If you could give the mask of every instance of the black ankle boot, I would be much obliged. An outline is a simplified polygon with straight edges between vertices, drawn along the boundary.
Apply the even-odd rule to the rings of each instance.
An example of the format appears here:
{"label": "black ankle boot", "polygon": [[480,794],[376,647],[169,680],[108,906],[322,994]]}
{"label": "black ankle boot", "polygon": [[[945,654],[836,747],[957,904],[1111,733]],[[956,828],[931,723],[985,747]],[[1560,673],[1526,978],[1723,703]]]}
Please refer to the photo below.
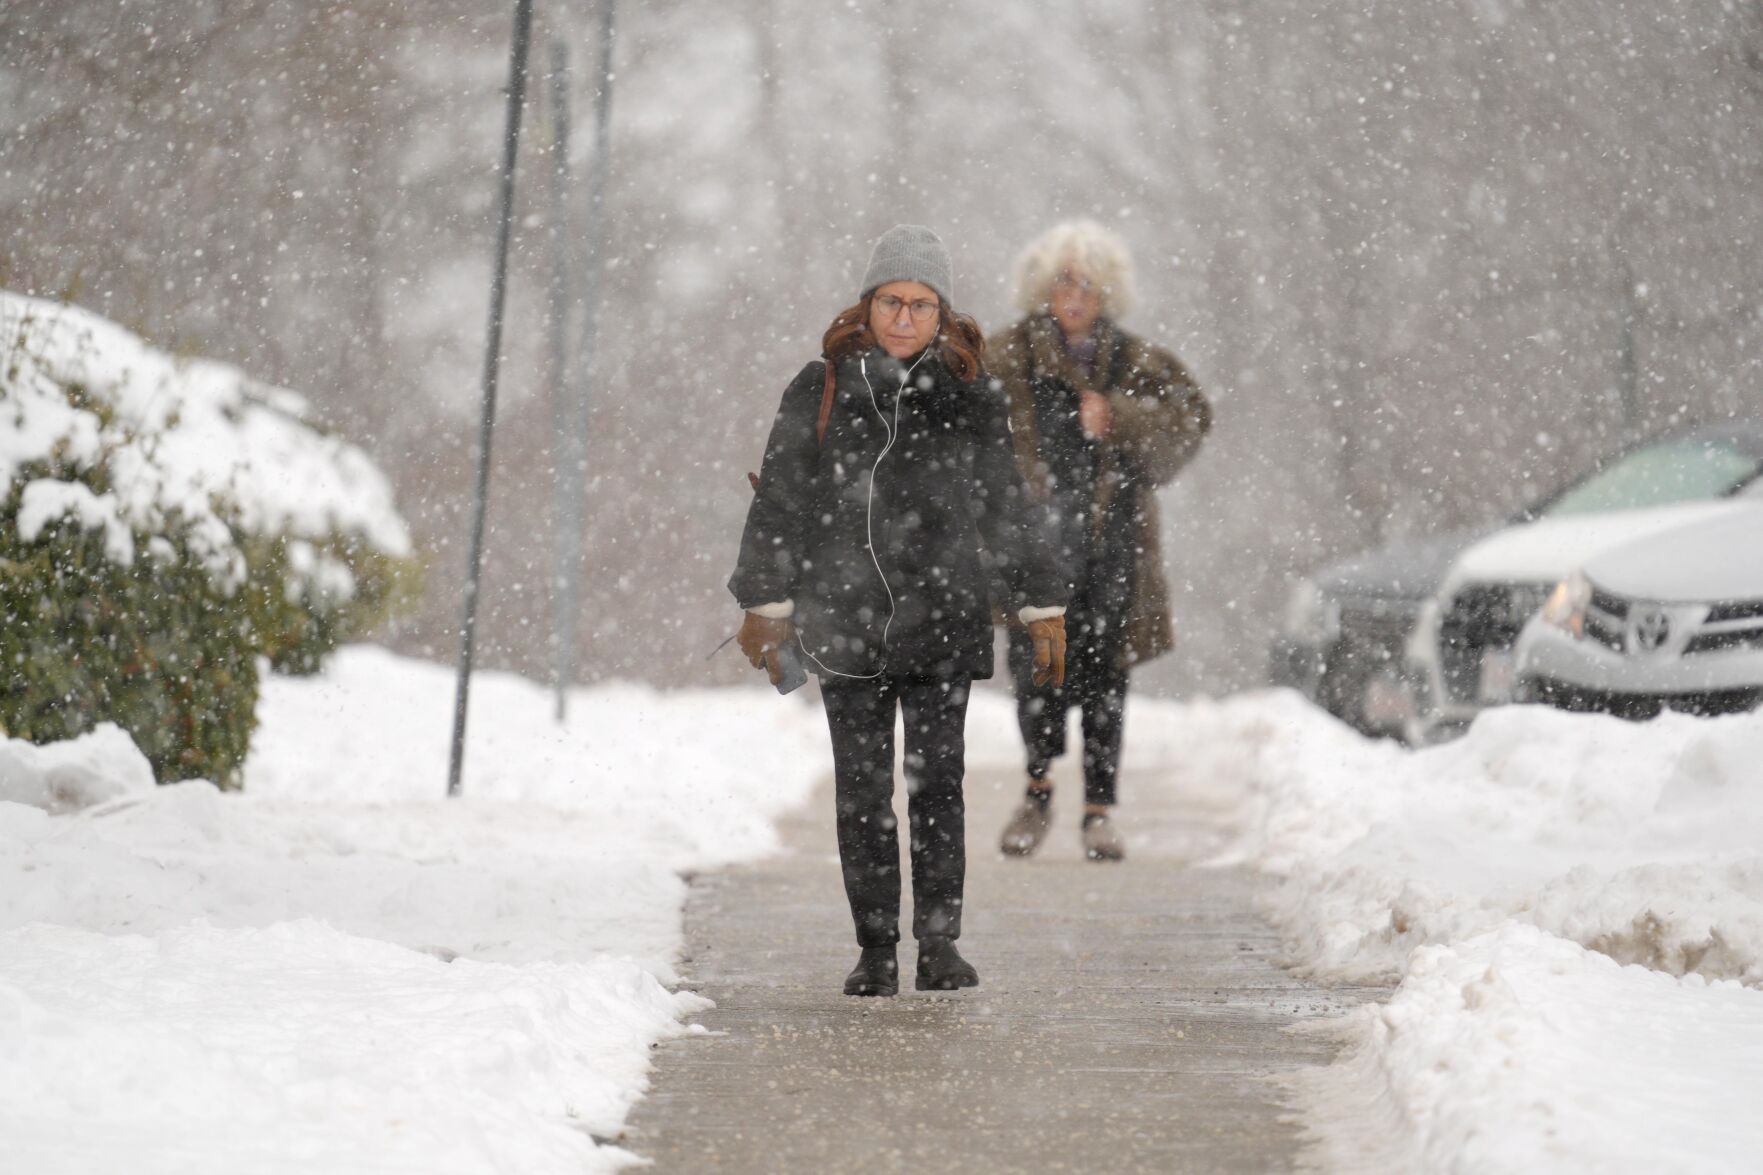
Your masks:
{"label": "black ankle boot", "polygon": [[977,986],[979,982],[977,971],[956,950],[954,940],[948,937],[927,935],[919,940],[915,988],[919,990],[949,990]]}
{"label": "black ankle boot", "polygon": [[857,966],[845,979],[843,993],[848,996],[895,996],[898,989],[898,971],[895,944],[863,948]]}

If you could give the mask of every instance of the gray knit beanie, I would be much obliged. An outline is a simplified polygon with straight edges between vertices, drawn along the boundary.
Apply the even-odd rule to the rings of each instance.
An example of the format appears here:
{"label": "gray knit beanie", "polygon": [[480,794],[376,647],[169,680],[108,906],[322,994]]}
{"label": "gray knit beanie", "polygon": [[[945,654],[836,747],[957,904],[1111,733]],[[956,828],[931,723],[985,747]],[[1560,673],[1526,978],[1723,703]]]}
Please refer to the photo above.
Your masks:
{"label": "gray knit beanie", "polygon": [[927,227],[913,225],[897,225],[883,234],[875,243],[859,296],[866,296],[880,286],[897,281],[915,281],[935,290],[945,307],[952,303],[952,262],[949,252],[939,237]]}

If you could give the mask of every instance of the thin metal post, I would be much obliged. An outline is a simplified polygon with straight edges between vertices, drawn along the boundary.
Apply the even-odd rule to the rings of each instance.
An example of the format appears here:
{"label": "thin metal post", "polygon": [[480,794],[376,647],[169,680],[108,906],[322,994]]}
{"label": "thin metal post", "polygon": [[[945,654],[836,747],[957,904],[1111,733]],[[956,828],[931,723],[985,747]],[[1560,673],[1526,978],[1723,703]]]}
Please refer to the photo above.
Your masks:
{"label": "thin metal post", "polygon": [[553,480],[555,525],[553,583],[553,679],[556,722],[566,717],[567,691],[573,677],[577,570],[579,563],[581,518],[582,442],[578,382],[569,378],[566,336],[569,302],[569,243],[566,212],[569,177],[570,106],[568,49],[565,40],[555,37],[550,44],[549,100],[551,144],[549,239],[552,252],[549,297],[549,379],[554,421]]}
{"label": "thin metal post", "polygon": [[[586,216],[584,221],[583,306],[573,422],[564,430],[567,476],[567,508],[560,513],[572,544],[572,556],[565,566],[559,601],[566,618],[560,642],[569,660],[569,672],[572,676],[576,615],[580,571],[579,544],[585,492],[588,407],[596,360],[596,337],[605,228],[603,214],[605,184],[611,161],[609,125],[613,78],[615,0],[602,0],[599,36],[598,82],[594,104],[594,157],[590,167]],[[558,687],[557,718],[563,719],[566,680]]]}
{"label": "thin metal post", "polygon": [[525,92],[533,0],[516,0],[500,193],[500,204],[482,386],[482,408],[475,493],[473,503],[461,644],[448,781],[448,796],[460,795],[464,745],[475,634],[475,622],[488,487],[511,228],[516,157]]}
{"label": "thin metal post", "polygon": [[1638,363],[1635,342],[1635,328],[1640,309],[1637,285],[1632,266],[1627,256],[1622,255],[1619,274],[1622,285],[1621,319],[1617,360],[1617,384],[1625,441],[1631,441],[1638,436],[1641,411]]}
{"label": "thin metal post", "polygon": [[609,126],[613,79],[615,0],[602,0],[598,84],[595,97],[594,165],[590,174],[586,231],[587,253],[585,267],[584,295],[586,302],[582,337],[584,386],[587,385],[597,323],[602,246],[604,237],[603,212],[605,183],[611,160]]}

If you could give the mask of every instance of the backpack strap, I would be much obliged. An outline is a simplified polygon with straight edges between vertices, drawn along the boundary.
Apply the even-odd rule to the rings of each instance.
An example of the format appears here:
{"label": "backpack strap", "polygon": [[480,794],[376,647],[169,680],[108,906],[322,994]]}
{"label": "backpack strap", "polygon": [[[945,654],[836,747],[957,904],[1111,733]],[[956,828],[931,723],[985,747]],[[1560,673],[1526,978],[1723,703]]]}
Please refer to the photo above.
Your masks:
{"label": "backpack strap", "polygon": [[[822,399],[816,424],[817,446],[823,446],[835,397],[836,385],[835,367],[831,359],[825,362],[825,376]],[[757,473],[748,472],[747,477],[753,492],[757,493],[760,486],[760,479]]]}
{"label": "backpack strap", "polygon": [[823,446],[835,397],[836,385],[835,363],[829,358],[825,360],[825,376],[823,394],[816,425],[817,445]]}

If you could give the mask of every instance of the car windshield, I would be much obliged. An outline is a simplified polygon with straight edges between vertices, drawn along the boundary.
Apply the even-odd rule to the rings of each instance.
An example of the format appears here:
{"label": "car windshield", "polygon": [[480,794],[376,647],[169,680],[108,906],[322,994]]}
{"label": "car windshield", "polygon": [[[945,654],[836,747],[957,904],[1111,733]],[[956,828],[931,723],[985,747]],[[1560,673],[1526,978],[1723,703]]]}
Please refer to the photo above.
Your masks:
{"label": "car windshield", "polygon": [[1683,438],[1651,445],[1631,453],[1572,487],[1542,511],[1545,517],[1645,508],[1720,497],[1731,493],[1760,472],[1757,457],[1726,442]]}

